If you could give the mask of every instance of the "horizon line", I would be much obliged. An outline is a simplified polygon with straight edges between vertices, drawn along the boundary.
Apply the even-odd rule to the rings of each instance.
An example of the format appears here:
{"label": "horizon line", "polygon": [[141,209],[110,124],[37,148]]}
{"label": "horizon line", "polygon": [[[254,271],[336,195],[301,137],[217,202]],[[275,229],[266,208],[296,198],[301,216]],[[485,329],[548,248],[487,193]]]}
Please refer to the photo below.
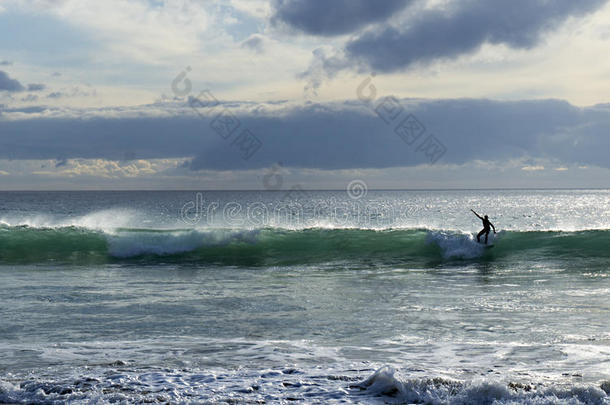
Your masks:
{"label": "horizon line", "polygon": [[[286,193],[296,191],[314,192],[329,191],[336,191],[345,192],[348,188],[335,189],[335,188],[313,189],[304,188],[294,189],[280,189],[276,190],[260,189],[193,189],[189,188],[187,189],[16,189],[0,190],[0,193],[5,192],[190,192],[282,192]],[[510,187],[504,188],[498,187],[486,188],[488,187],[476,188],[371,188],[366,190],[369,191],[499,191],[522,190],[610,190],[610,187]]]}

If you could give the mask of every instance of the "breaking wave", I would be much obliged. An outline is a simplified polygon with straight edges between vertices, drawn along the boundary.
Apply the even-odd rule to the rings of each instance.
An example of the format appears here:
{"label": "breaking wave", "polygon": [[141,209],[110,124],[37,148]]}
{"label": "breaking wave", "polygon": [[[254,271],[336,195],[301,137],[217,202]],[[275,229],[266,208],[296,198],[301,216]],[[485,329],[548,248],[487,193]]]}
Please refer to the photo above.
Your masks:
{"label": "breaking wave", "polygon": [[184,262],[261,265],[314,263],[347,260],[388,260],[428,262],[456,260],[492,260],[514,256],[528,256],[532,260],[543,258],[610,257],[610,230],[594,230],[570,232],[558,231],[501,231],[495,237],[493,250],[476,241],[475,235],[459,231],[419,229],[387,229],[383,230],[316,228],[289,230],[280,228],[242,229],[159,229],[119,228],[110,230],[94,229],[78,226],[36,227],[26,225],[14,226],[2,224],[0,228],[0,263],[45,263],[52,262],[81,264],[133,260],[144,262]]}

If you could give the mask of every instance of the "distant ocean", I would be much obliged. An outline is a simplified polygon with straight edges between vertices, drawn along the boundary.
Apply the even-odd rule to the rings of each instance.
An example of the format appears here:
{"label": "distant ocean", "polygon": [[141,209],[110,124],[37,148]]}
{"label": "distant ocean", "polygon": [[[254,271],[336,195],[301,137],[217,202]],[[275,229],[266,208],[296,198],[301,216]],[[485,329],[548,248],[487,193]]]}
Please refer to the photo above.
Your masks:
{"label": "distant ocean", "polygon": [[[0,403],[321,403],[453,403],[610,404],[610,190],[327,191],[75,192],[0,192]],[[498,231],[489,249],[475,242],[482,223],[469,210],[488,215]]]}

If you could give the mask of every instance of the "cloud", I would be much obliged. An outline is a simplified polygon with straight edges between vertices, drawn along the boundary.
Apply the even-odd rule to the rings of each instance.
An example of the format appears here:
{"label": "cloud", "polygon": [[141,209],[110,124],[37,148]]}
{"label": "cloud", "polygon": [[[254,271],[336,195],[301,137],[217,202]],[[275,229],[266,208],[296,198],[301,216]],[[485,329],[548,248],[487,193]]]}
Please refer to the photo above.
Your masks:
{"label": "cloud", "polygon": [[535,166],[525,166],[521,168],[521,170],[526,171],[540,171],[545,170],[545,167],[541,165],[537,165]]}
{"label": "cloud", "polygon": [[381,1],[359,0],[330,0],[322,1],[300,0],[274,0],[273,5],[273,15],[271,19],[272,23],[276,25],[284,24],[294,29],[313,35],[330,36],[346,34],[362,28],[369,24],[381,21],[389,17],[397,11],[402,9],[412,2],[412,0],[387,0]]}
{"label": "cloud", "polygon": [[[421,100],[400,99],[403,110],[395,120],[390,121],[378,99],[375,106],[390,123],[385,122],[373,109],[360,102],[341,102],[297,105],[288,103],[262,104],[232,101],[215,106],[198,107],[196,113],[182,103],[171,103],[133,108],[108,108],[97,110],[80,110],[44,107],[22,107],[3,110],[0,134],[0,159],[98,159],[122,161],[128,153],[141,159],[172,159],[192,157],[185,167],[193,170],[246,170],[270,167],[278,161],[289,167],[329,170],[369,168],[409,167],[430,164],[425,142],[429,139],[437,139],[447,150],[436,164],[463,164],[476,161],[504,162],[513,159],[526,159],[519,167],[544,165],[549,167],[594,166],[610,168],[610,159],[606,152],[610,147],[610,140],[604,135],[610,132],[610,107],[603,105],[581,109],[561,100],[543,100],[504,102],[480,99]],[[423,127],[412,133],[396,131],[398,124],[414,117]],[[262,143],[249,158],[245,159],[248,143],[244,141],[246,135],[253,135]],[[232,118],[237,126],[229,133],[223,131],[227,122],[215,119],[219,115]],[[543,159],[549,163],[541,164],[536,160]]]}
{"label": "cloud", "polygon": [[29,94],[24,97],[21,98],[21,101],[26,102],[33,102],[38,101],[39,97],[37,95]]}
{"label": "cloud", "polygon": [[269,17],[271,13],[271,6],[269,0],[229,0],[229,2],[234,9],[251,17],[260,19],[264,19]]}
{"label": "cloud", "polygon": [[40,176],[57,177],[89,177],[112,178],[134,178],[153,175],[168,170],[176,168],[182,161],[167,159],[137,160],[130,162],[125,162],[102,159],[63,159],[58,161],[54,164],[46,162],[40,167],[44,170],[35,170],[30,173]]}
{"label": "cloud", "polygon": [[28,84],[27,89],[29,91],[40,91],[45,89],[47,87],[43,84],[38,84],[34,83],[32,84]]}
{"label": "cloud", "polygon": [[1,60],[0,62],[0,66],[11,66],[13,63],[10,61],[5,60]]}
{"label": "cloud", "polygon": [[175,2],[140,0],[125,1],[121,0],[107,0],[103,2],[92,0],[83,0],[78,2],[61,0],[46,1],[12,0],[15,10],[35,15],[50,16],[80,30],[112,52],[134,60],[148,62],[153,61],[157,62],[180,55],[191,55],[196,52],[201,52],[201,36],[209,26],[212,20],[206,9],[208,5],[196,0],[183,0]]}
{"label": "cloud", "polygon": [[[0,105],[1,109],[3,106],[3,111],[17,117],[26,117],[24,116],[39,114],[48,111],[47,107],[41,106],[16,107],[8,107]],[[29,96],[26,96],[27,100]]]}
{"label": "cloud", "polygon": [[[47,98],[56,99],[72,97],[92,97],[97,95],[96,89],[84,90],[77,86],[72,86],[74,87],[62,89],[61,91],[55,91],[50,93],[46,96]],[[41,90],[45,88],[43,84],[43,88]]]}
{"label": "cloud", "polygon": [[0,91],[16,92],[23,91],[25,88],[20,82],[15,79],[10,78],[6,72],[0,70]]}
{"label": "cloud", "polygon": [[390,27],[367,33],[355,40],[349,42],[345,48],[350,59],[361,60],[372,68],[381,71],[393,71],[408,67],[415,62],[427,62],[441,58],[450,58],[475,50],[484,43],[503,44],[517,48],[529,48],[535,46],[543,33],[553,29],[570,16],[579,16],[595,10],[605,2],[598,0],[587,0],[576,2],[569,0],[550,1],[530,0],[515,0],[508,2],[501,0],[488,0],[483,2],[477,1],[460,2],[460,7],[454,10],[437,10],[424,12],[404,31],[398,28]]}
{"label": "cloud", "polygon": [[[524,173],[521,169],[528,160],[511,160],[507,162],[476,161],[461,165],[451,164],[439,164],[430,166],[401,167],[382,169],[347,169],[332,170],[301,168],[274,167],[255,170],[233,170],[223,171],[211,170],[191,171],[182,167],[183,159],[150,159],[141,165],[143,170],[126,168],[125,162],[90,159],[80,159],[76,162],[71,160],[64,166],[55,169],[53,160],[0,160],[0,174],[5,173],[2,179],[2,189],[91,189],[180,189],[189,190],[198,189],[253,190],[279,186],[287,195],[298,195],[302,189],[345,189],[346,185],[355,179],[364,180],[370,189],[411,188],[461,188],[502,187],[514,188],[535,187],[606,187],[610,170],[592,166],[586,170],[576,170],[577,166],[570,166],[571,171],[559,171],[549,170]],[[266,181],[270,174],[282,175],[282,184]],[[540,158],[534,164],[552,166],[552,162]]]}
{"label": "cloud", "polygon": [[538,44],[545,33],[556,29],[570,17],[581,17],[599,9],[608,0],[585,0],[577,2],[570,0],[516,0],[508,2],[504,0],[466,0],[449,2],[442,7],[421,10],[417,13],[410,13],[398,24],[379,24],[349,40],[342,47],[332,54],[321,52],[315,53],[312,65],[304,75],[310,77],[313,88],[325,77],[331,78],[340,70],[372,71],[386,73],[406,70],[414,66],[441,60],[448,60],[477,51],[483,44],[502,44],[515,49],[530,49]]}
{"label": "cloud", "polygon": [[56,160],[55,164],[55,168],[62,167],[60,166],[65,166],[68,162],[68,160],[64,158],[60,158]]}
{"label": "cloud", "polygon": [[141,160],[127,164],[121,164],[120,162],[97,159],[89,161],[78,159],[70,162],[66,169],[61,170],[58,174],[64,176],[82,176],[86,175],[90,176],[113,177],[135,177],[143,175],[156,174],[155,165],[149,161]]}
{"label": "cloud", "polygon": [[253,34],[241,43],[241,47],[244,48],[252,50],[258,53],[262,53],[264,50],[264,37],[258,34]]}

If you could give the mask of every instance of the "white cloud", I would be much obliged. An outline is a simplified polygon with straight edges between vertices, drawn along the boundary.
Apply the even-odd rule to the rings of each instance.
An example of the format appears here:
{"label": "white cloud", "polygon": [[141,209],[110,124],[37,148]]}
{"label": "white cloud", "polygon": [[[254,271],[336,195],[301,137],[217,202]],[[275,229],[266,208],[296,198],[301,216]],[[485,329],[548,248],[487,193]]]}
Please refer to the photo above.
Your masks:
{"label": "white cloud", "polygon": [[559,172],[552,170],[529,172],[527,176],[520,174],[521,169],[516,162],[480,161],[463,164],[429,165],[380,169],[345,169],[331,170],[285,167],[271,167],[253,170],[211,170],[191,171],[181,166],[184,159],[149,159],[130,162],[110,161],[102,159],[83,159],[69,160],[65,166],[55,167],[57,161],[49,160],[8,161],[0,159],[0,176],[4,177],[0,189],[85,189],[90,188],[123,189],[135,188],[144,189],[258,189],[263,190],[269,187],[263,180],[267,174],[276,174],[282,177],[282,183],[271,182],[285,192],[292,190],[325,189],[343,190],[354,179],[363,180],[370,189],[470,188],[569,187],[607,187],[610,169],[590,167],[588,171],[575,170]]}
{"label": "white cloud", "polygon": [[23,9],[38,13],[46,13],[56,16],[69,23],[90,32],[113,52],[130,58],[152,63],[162,58],[183,55],[200,51],[201,47],[200,36],[210,26],[210,17],[204,6],[204,3],[193,0],[177,0],[154,4],[146,0],[106,0],[102,2],[93,0],[38,0],[34,1],[18,0],[8,0],[12,3]]}
{"label": "white cloud", "polygon": [[526,171],[541,171],[545,170],[545,167],[540,165],[535,165],[537,166],[525,166],[521,168],[521,170]]}
{"label": "white cloud", "polygon": [[[86,32],[99,41],[101,49],[91,49],[90,70],[72,67],[81,78],[90,77],[98,80],[93,85],[100,90],[99,97],[85,101],[89,105],[130,104],[148,102],[162,91],[167,91],[168,85],[179,70],[188,65],[193,67],[191,78],[196,88],[210,87],[223,96],[250,100],[303,99],[303,83],[295,77],[309,65],[312,49],[328,46],[341,46],[346,38],[318,38],[291,36],[269,27],[267,19],[272,13],[270,0],[181,0],[158,2],[143,0],[4,0],[3,4],[15,6],[32,13],[51,15]],[[462,97],[511,99],[538,98],[560,98],[582,105],[604,102],[610,92],[609,61],[598,57],[606,51],[607,22],[610,15],[610,5],[587,18],[571,21],[550,35],[546,35],[540,45],[531,49],[514,50],[504,45],[484,45],[475,53],[441,61],[425,67],[414,67],[410,72],[378,75],[374,81],[380,92],[405,97],[445,98]],[[342,73],[320,89],[317,100],[354,99],[356,86],[362,79],[351,73]],[[239,46],[250,35],[265,35],[265,53],[257,54]],[[434,0],[434,8],[448,0]],[[68,104],[69,100],[57,101],[51,104]]]}
{"label": "white cloud", "polygon": [[265,19],[271,15],[271,8],[270,1],[266,0],[230,0],[231,6],[240,11],[248,14],[254,17],[261,19]]}
{"label": "white cloud", "polygon": [[173,169],[177,167],[183,163],[185,159],[154,159],[148,160],[142,159],[124,162],[102,159],[68,159],[65,164],[57,167],[54,161],[47,161],[40,166],[44,166],[43,170],[33,170],[31,174],[40,176],[59,177],[76,177],[85,176],[107,178],[132,178],[155,175],[163,171]]}

